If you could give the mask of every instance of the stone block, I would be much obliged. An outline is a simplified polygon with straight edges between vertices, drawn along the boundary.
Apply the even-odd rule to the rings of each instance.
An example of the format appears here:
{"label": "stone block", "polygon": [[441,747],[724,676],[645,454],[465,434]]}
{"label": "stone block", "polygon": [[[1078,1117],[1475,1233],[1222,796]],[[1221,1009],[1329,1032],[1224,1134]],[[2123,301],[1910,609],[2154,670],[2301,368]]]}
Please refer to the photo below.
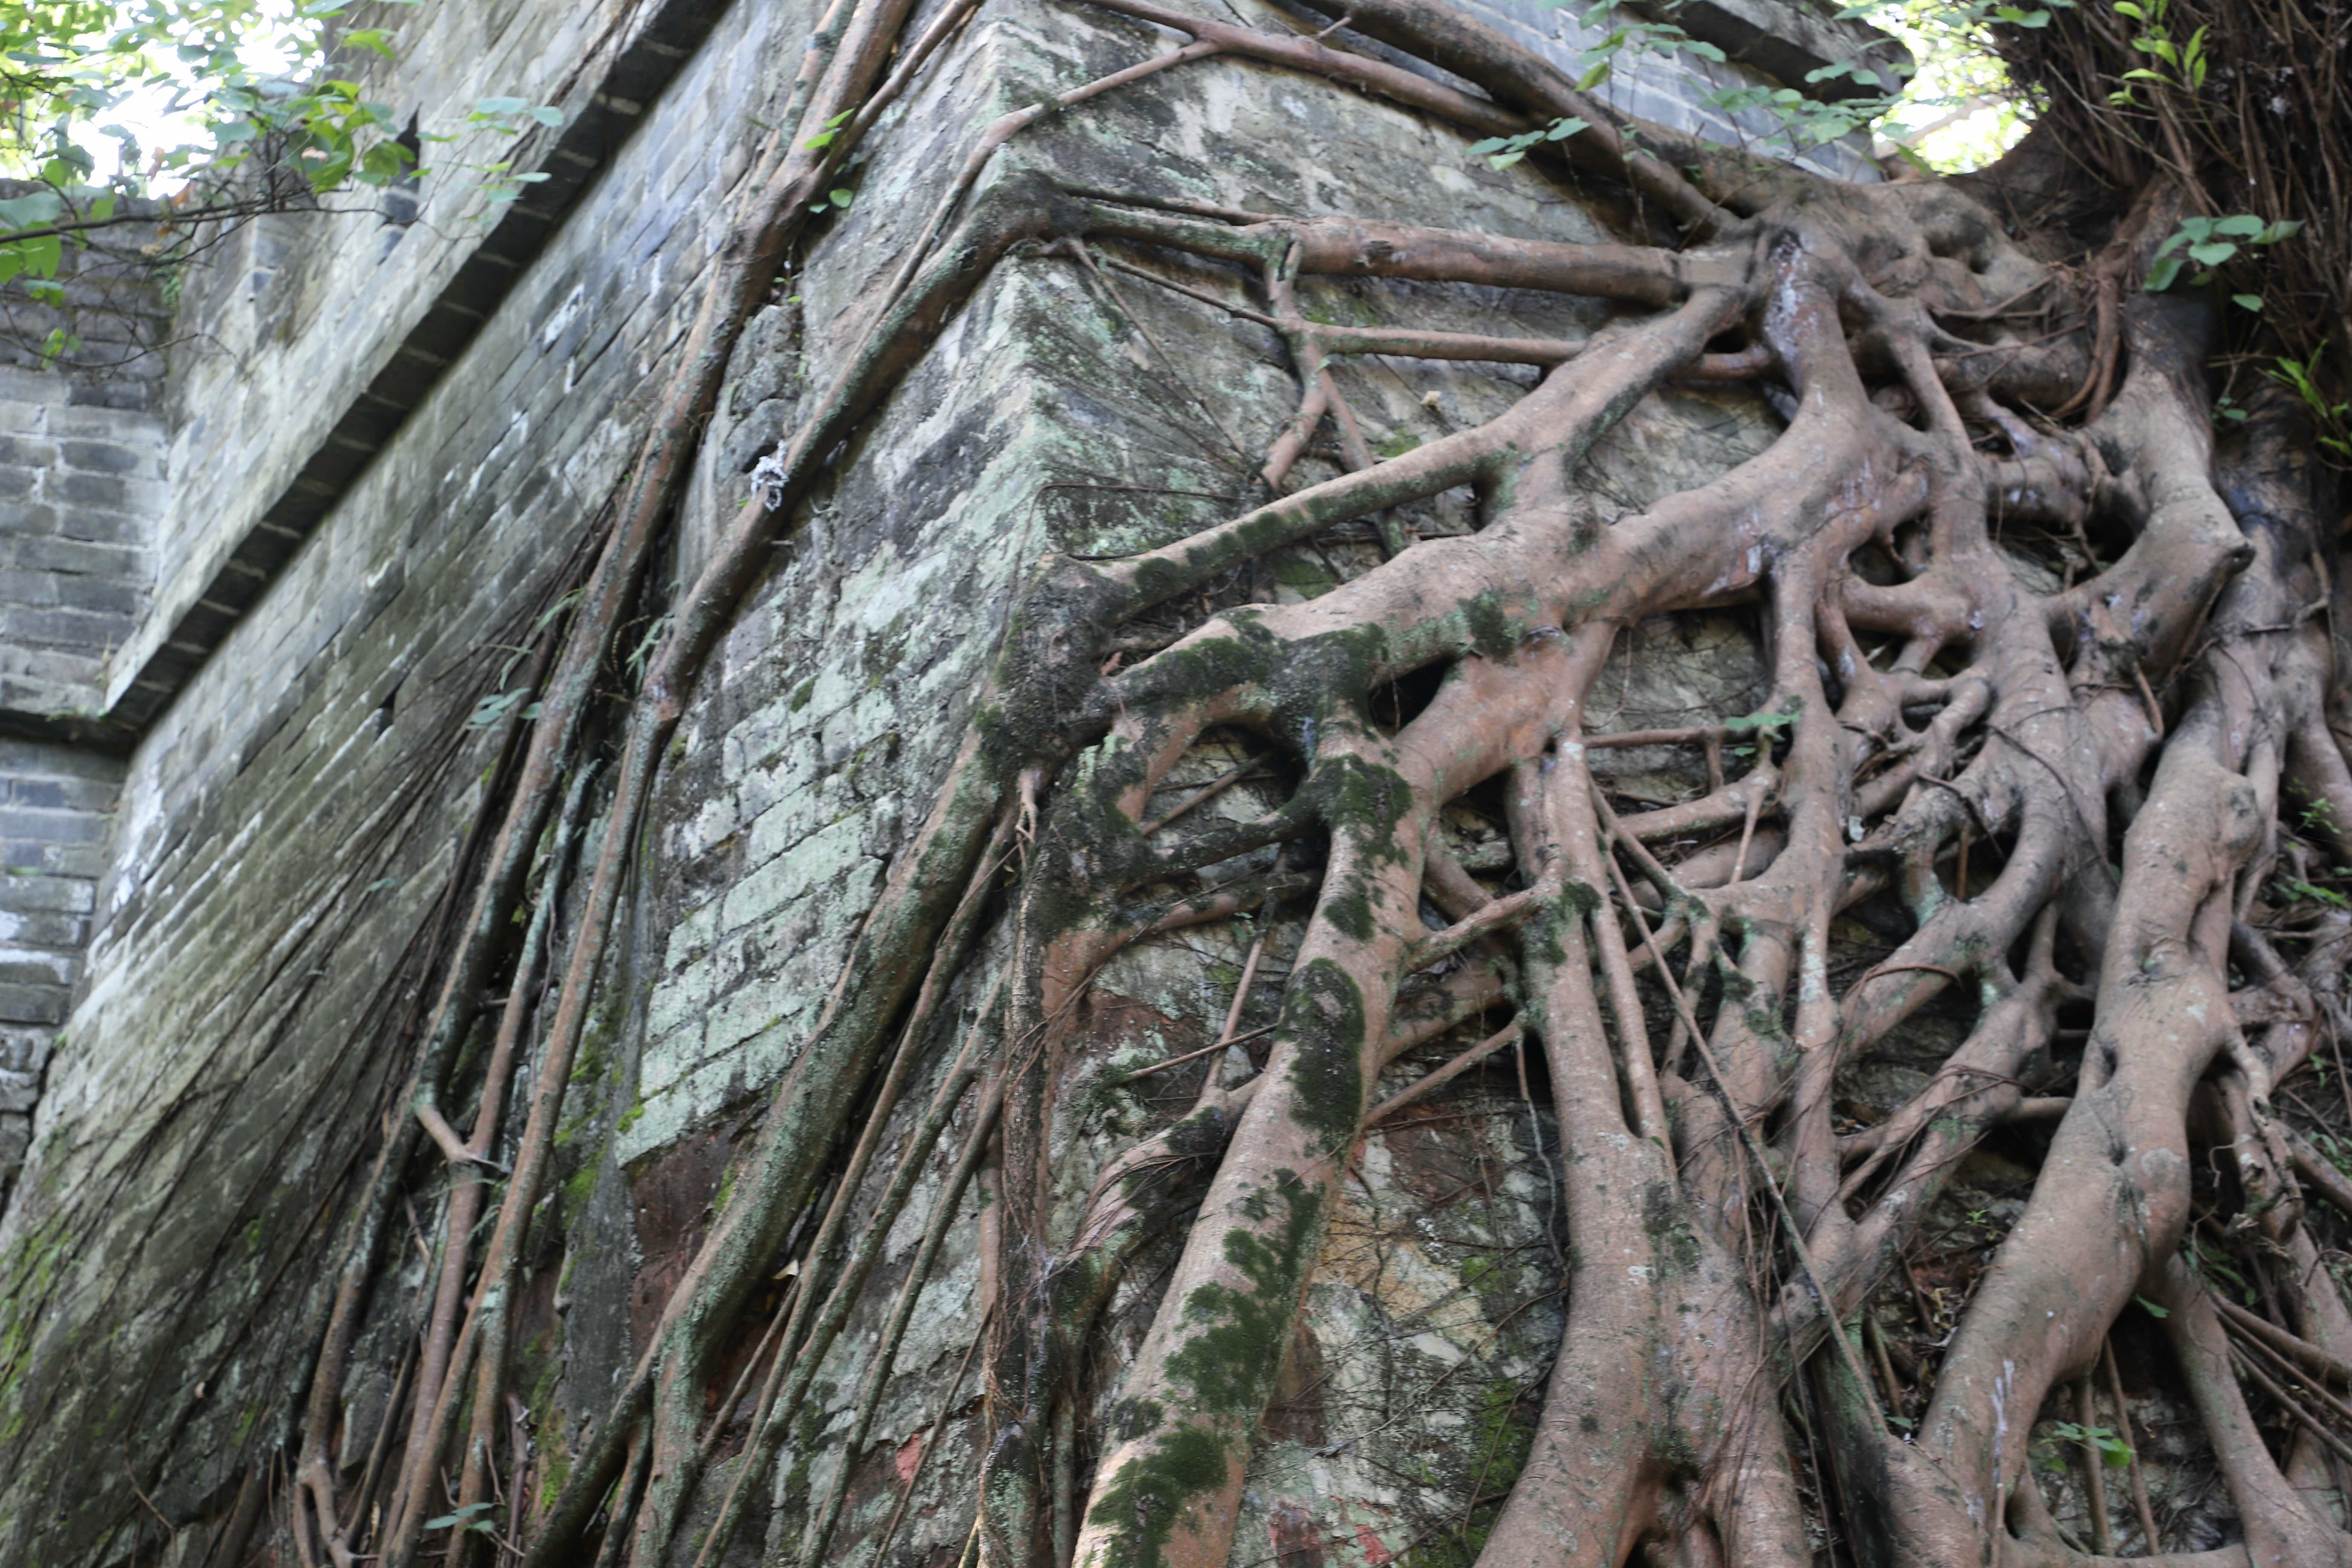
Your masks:
{"label": "stone block", "polygon": [[152,443],[134,446],[114,441],[68,438],[58,443],[58,449],[68,467],[91,473],[121,476],[152,477],[159,468],[160,452]]}
{"label": "stone block", "polygon": [[77,398],[71,406],[50,408],[44,427],[48,433],[60,437],[82,437],[104,439],[130,446],[152,446],[160,451],[163,439],[162,422],[152,415],[134,409],[123,409],[86,398]]}
{"label": "stone block", "polygon": [[144,610],[148,596],[143,587],[133,584],[75,575],[60,574],[54,578],[56,602],[59,606],[119,618],[121,630],[110,636],[109,641],[117,646],[127,640],[135,617]]}
{"label": "stone block", "polygon": [[103,381],[76,382],[68,397],[73,405],[127,411],[144,411],[153,404],[154,393],[151,384],[141,379],[112,378]]}
{"label": "stone block", "polygon": [[8,552],[17,564],[58,572],[132,581],[145,580],[141,552],[131,549],[64,538],[31,538],[16,541]]}
{"label": "stone block", "polygon": [[65,1018],[68,992],[62,986],[0,983],[0,1023],[60,1025]]}
{"label": "stone block", "polygon": [[[128,515],[85,508],[68,508],[58,514],[50,531],[66,540],[123,547],[143,553],[152,541],[155,527],[151,521]],[[150,580],[152,574],[142,566],[138,576],[142,584]]]}
{"label": "stone block", "polygon": [[46,847],[44,856],[45,868],[54,875],[95,882],[107,873],[107,860],[102,840],[85,845],[52,844]]}
{"label": "stone block", "polygon": [[0,1026],[0,1069],[37,1076],[47,1065],[56,1037],[53,1031],[46,1028],[36,1028]]}
{"label": "stone block", "polygon": [[54,574],[14,568],[0,569],[0,603],[27,605],[51,605],[58,603],[57,577]]}
{"label": "stone block", "polygon": [[37,911],[19,911],[0,908],[0,942],[73,952],[78,952],[86,937],[87,922],[71,915]]}
{"label": "stone block", "polygon": [[15,1114],[18,1117],[29,1117],[40,1099],[40,1080],[28,1072],[10,1072],[0,1067],[0,1117]]}
{"label": "stone block", "polygon": [[17,805],[45,810],[65,810],[105,813],[113,809],[119,787],[112,780],[79,777],[5,776],[5,770],[0,770],[0,782],[5,782],[5,798]]}
{"label": "stone block", "polygon": [[[94,881],[48,874],[45,868],[36,866],[23,871],[14,870],[0,879],[0,909],[26,912],[50,912],[89,915],[96,906]],[[40,846],[31,846],[30,850],[37,858]]]}
{"label": "stone block", "polygon": [[116,473],[64,471],[53,474],[43,493],[70,506],[98,508],[120,512],[148,511],[161,497]]}
{"label": "stone block", "polygon": [[15,840],[55,844],[89,844],[103,841],[108,820],[102,816],[85,812],[60,810],[39,810],[11,807],[0,809],[0,836]]}
{"label": "stone block", "polygon": [[94,614],[70,608],[0,605],[0,643],[29,644],[100,650],[120,646],[129,621],[127,616]]}
{"label": "stone block", "polygon": [[103,784],[110,789],[121,783],[125,766],[119,758],[66,744],[0,738],[0,777],[39,779],[73,779]]}

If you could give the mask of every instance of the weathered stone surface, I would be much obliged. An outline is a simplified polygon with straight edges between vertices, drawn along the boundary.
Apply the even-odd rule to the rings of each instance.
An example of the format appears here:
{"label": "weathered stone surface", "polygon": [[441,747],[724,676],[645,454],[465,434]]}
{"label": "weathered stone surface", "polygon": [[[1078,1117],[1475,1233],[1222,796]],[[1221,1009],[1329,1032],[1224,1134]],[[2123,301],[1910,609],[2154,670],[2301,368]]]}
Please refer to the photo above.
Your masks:
{"label": "weathered stone surface", "polygon": [[[334,1237],[400,1091],[420,949],[501,734],[469,721],[563,579],[588,519],[620,474],[686,327],[761,125],[777,113],[810,7],[726,7],[712,37],[634,100],[602,172],[461,352],[417,383],[414,405],[215,628],[120,771],[1,767],[0,841],[52,873],[2,890],[0,1170],[16,1103],[40,1090],[31,1158],[0,1228],[0,1555],[30,1563],[102,1563],[154,1536],[129,1478],[176,1524],[219,1516],[239,1475],[283,1444],[324,1300]],[[1271,334],[1175,294],[1019,252],[982,285],[843,457],[703,675],[661,774],[631,908],[568,1094],[558,1181],[530,1248],[523,1376],[547,1484],[625,1371],[716,1202],[726,1155],[797,1049],[894,855],[927,807],[1014,593],[1044,552],[1111,553],[1179,536],[1248,497],[1258,454],[1296,403],[1293,368]],[[1508,1473],[1557,1322],[1544,1119],[1499,1069],[1370,1140],[1331,1238],[1236,1563],[1318,1543],[1338,1561],[1380,1561]],[[357,219],[254,227],[190,287],[188,310],[231,351],[174,366],[168,489],[149,539],[69,538],[92,584],[24,610],[98,615],[100,566],[153,567],[154,598],[109,668],[118,701],[305,471],[483,244],[455,182],[427,184],[413,227]],[[1602,238],[1610,218],[1464,154],[1458,134],[1324,84],[1213,60],[1102,100],[1008,148],[990,179],[1043,167],[1091,184],[1294,213],[1358,213],[1549,238]],[[1154,30],[1043,0],[988,5],[879,128],[849,210],[824,220],[747,336],[682,510],[673,574],[690,576],[750,491],[749,471],[857,337],[866,292],[915,236],[978,125],[1160,47]],[[973,1331],[978,1244],[963,1224],[927,1289],[866,1446],[842,1452],[848,1403],[920,1223],[920,1192],[777,1477],[770,1533],[788,1541],[839,1464],[854,1467],[839,1553],[877,1531],[933,1418],[949,1420],[898,1540],[906,1550],[953,1547],[969,1521],[971,1390],[949,1392]],[[1108,1077],[1214,1037],[1244,943],[1215,929],[1142,947],[1104,976],[1058,1169],[1072,1207],[1109,1157],[1173,1107]],[[572,104],[635,39],[627,6],[428,7],[377,90],[436,120],[489,91]],[[1661,397],[1592,458],[1595,497],[1621,510],[1731,465],[1772,428],[1741,395]],[[165,468],[96,409],[1,405],[0,491],[14,451],[49,466],[14,500],[32,518],[132,500]],[[1497,413],[1534,382],[1528,371],[1364,359],[1339,372],[1378,449],[1392,455]],[[1423,326],[1579,336],[1606,318],[1600,305],[1506,294],[1316,282],[1313,309],[1373,321],[1405,297]],[[394,1239],[346,1391],[346,1458],[378,1429],[430,1272],[404,1235]],[[1250,590],[1296,599],[1374,558],[1368,536],[1278,555]],[[1651,655],[1645,629],[1625,714],[1695,705],[1692,671]],[[1158,1286],[1147,1267],[1124,1293],[1090,1398],[1108,1401]],[[1708,125],[1704,81],[1628,71],[1632,107]],[[1516,5],[1490,14],[1564,59],[1591,42],[1558,13]],[[1423,534],[1472,526],[1459,494],[1407,510]],[[1732,657],[1710,663],[1709,703],[1749,677]],[[432,1235],[441,1184],[418,1172],[418,1224]],[[1248,1008],[1271,1016],[1278,962]]]}
{"label": "weathered stone surface", "polygon": [[121,772],[119,763],[56,745],[0,740],[0,1203],[5,1205],[30,1139],[32,1117],[80,967],[102,853],[109,836]]}
{"label": "weathered stone surface", "polygon": [[152,585],[152,535],[165,505],[163,418],[143,405],[92,406],[84,395],[115,380],[0,364],[0,711],[41,718],[94,715],[103,707],[106,660],[138,634]]}

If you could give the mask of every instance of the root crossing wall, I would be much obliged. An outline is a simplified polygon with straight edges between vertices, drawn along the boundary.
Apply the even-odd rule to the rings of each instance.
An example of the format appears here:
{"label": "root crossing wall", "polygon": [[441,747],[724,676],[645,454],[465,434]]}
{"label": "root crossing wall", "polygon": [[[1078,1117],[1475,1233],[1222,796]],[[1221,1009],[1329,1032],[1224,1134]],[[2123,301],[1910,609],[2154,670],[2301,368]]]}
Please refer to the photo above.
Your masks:
{"label": "root crossing wall", "polygon": [[[398,1094],[414,956],[497,751],[513,647],[562,593],[595,510],[620,477],[688,326],[708,263],[813,21],[807,4],[425,5],[369,89],[434,123],[493,93],[562,105],[569,124],[516,154],[551,180],[484,223],[457,174],[425,184],[421,212],[278,220],[236,237],[188,286],[166,395],[154,408],[89,407],[30,372],[0,374],[0,1559],[36,1564],[110,1562],[144,1528],[129,1472],[174,1526],[208,1528],[286,1436],[331,1277],[329,1241]],[[947,755],[1013,589],[1041,552],[1131,550],[1198,525],[1197,498],[1237,495],[1296,391],[1276,340],[1171,297],[1108,296],[1065,262],[1016,255],[978,292],[853,445],[701,679],[662,779],[629,920],[568,1097],[562,1170],[518,1323],[541,1445],[578,1441],[698,1237],[727,1151],[798,1041]],[[1325,1451],[1410,1404],[1438,1367],[1488,1357],[1448,1395],[1470,1441],[1542,1350],[1543,1312],[1502,1333],[1507,1276],[1465,1278],[1461,1245],[1533,1247],[1540,1119],[1507,1102],[1456,1137],[1375,1141],[1360,1214],[1336,1227],[1313,1347],[1353,1402],[1319,1403],[1251,1493],[1257,1536],[1279,1552],[1327,1497],[1371,1540],[1475,1480],[1434,1465],[1421,1493]],[[980,124],[1158,47],[1149,30],[1041,0],[987,5],[870,142],[852,206],[818,228],[747,334],[663,570],[688,574],[750,491],[749,470],[863,327],[866,289],[904,247]],[[1601,238],[1609,223],[1462,155],[1457,136],[1325,85],[1213,61],[1073,116],[994,165],[1299,213],[1355,212],[1561,238]],[[1629,424],[1600,462],[1625,495],[1681,484],[1762,427],[1757,408],[1694,395]],[[874,1471],[930,1415],[973,1326],[957,1309],[976,1263],[962,1241],[941,1266],[862,1466]],[[1154,1057],[1214,1027],[1226,998],[1190,951],[1136,957],[1099,1028]],[[1492,412],[1517,384],[1463,370],[1409,380],[1375,362],[1358,391],[1376,444],[1402,450]],[[373,1441],[428,1276],[404,1231],[345,1389],[345,1452]],[[1517,310],[1531,331],[1589,326],[1574,308],[1462,294],[1426,300],[1425,322],[1468,331]],[[812,1415],[774,1504],[783,1523],[842,1458],[824,1443],[847,1389]],[[1638,111],[1704,122],[1710,82],[1659,66],[1627,78]],[[1400,1242],[1395,1222],[1475,1168],[1486,1205]],[[1560,12],[1496,6],[1488,14],[1569,60],[1585,43]],[[1111,1097],[1068,1163],[1077,1193],[1139,1102]],[[91,629],[63,654],[36,635],[71,608]],[[909,1545],[950,1528],[929,1501],[907,1526]],[[925,1486],[951,1498],[969,1468],[943,1462]],[[452,172],[482,151],[465,141],[436,155]]]}

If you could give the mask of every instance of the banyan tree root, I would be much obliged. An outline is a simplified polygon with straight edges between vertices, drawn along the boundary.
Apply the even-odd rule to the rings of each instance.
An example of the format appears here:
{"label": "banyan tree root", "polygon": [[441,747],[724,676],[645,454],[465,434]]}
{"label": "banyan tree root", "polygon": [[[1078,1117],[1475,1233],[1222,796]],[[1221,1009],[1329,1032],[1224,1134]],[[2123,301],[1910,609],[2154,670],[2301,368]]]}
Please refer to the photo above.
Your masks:
{"label": "banyan tree root", "polygon": [[[1811,1563],[1811,1509],[1866,1563],[2088,1563],[2049,1522],[2026,1460],[2044,1396],[2093,1373],[2127,1302],[2167,1302],[2173,1358],[2247,1534],[2207,1563],[2352,1562],[2352,1540],[2319,1501],[2323,1440],[2273,1456],[2249,1409],[2294,1396],[2263,1365],[2344,1366],[2352,1323],[2315,1262],[2272,1096],[2341,1012],[2341,942],[2249,924],[2294,802],[2340,855],[2352,815],[2324,497],[2275,406],[2214,451],[2201,308],[2074,282],[2031,258],[1980,206],[1937,184],[1839,187],[1629,124],[1501,37],[1432,0],[1357,0],[1342,22],[1470,82],[1481,98],[1344,48],[1108,0],[1193,42],[1060,98],[1065,108],[1212,56],[1320,74],[1486,135],[1573,113],[1596,128],[1563,144],[1580,176],[1622,183],[1684,243],[1571,246],[1354,218],[1297,219],[982,174],[1029,112],[993,126],[745,516],[677,606],[625,723],[610,817],[551,1008],[545,1083],[564,1081],[649,786],[697,670],[817,472],[999,258],[1023,243],[1274,326],[1292,351],[1301,401],[1264,458],[1265,504],[1128,560],[1046,560],[1013,616],[967,737],[628,1384],[540,1524],[530,1562],[614,1561],[718,1560],[774,1461],[886,1235],[971,1084],[985,1084],[852,1415],[860,1432],[966,1184],[995,1149],[977,1552],[985,1564],[1223,1564],[1245,1474],[1340,1177],[1400,1055],[1456,1026],[1540,1047],[1565,1160],[1568,1317],[1532,1453],[1488,1535],[1485,1563]],[[1071,1234],[1055,1225],[1050,1151],[1094,976],[1135,941],[1311,898],[1255,1078],[1224,1086],[1213,1052],[1193,1109],[1110,1163]],[[2006,1119],[2063,1100],[2032,1197],[1968,1304],[1914,1433],[1891,1431],[1852,1327],[1965,1152]],[[1744,603],[1760,618],[1770,692],[1759,711],[1643,743],[1706,743],[1710,787],[1686,803],[1622,816],[1591,773],[1587,698],[1622,634],[1645,616]],[[1645,396],[1685,379],[1757,381],[1786,425],[1768,449],[1702,486],[1605,524],[1574,479],[1583,456]],[[1388,559],[1309,602],[1228,607],[1122,668],[1112,647],[1268,554],[1466,485],[1477,494],[1475,531],[1416,542],[1381,521]],[[1576,343],[1311,322],[1299,290],[1328,277],[1478,284],[1608,300],[1611,321]],[[1541,365],[1543,378],[1504,415],[1391,460],[1370,461],[1336,367],[1358,353]],[[2313,1260],[2272,1318],[2217,1308],[2184,1262],[2199,1095],[2215,1101],[2242,1228]],[[805,1227],[796,1296],[712,1537],[677,1538],[714,1445],[709,1396],[752,1286]],[[860,1244],[841,1251],[839,1224],[940,1001],[993,921],[1010,954]],[[1914,1099],[1858,1141],[1833,1123],[1838,1075],[1947,992],[1976,1005],[1967,1037]],[[1171,1228],[1185,1238],[1143,1345],[1120,1376],[1099,1454],[1075,1451],[1092,1332],[1129,1259]],[[1293,782],[1256,816],[1152,810],[1154,795],[1211,732],[1250,734]],[[860,102],[905,9],[867,0],[822,29],[803,126]],[[479,1429],[501,1388],[497,1300],[546,1160],[536,1105],[473,1312],[487,1324],[473,1395]],[[1995,521],[2128,538],[2120,554],[2052,592],[2012,569]],[[1444,846],[1444,808],[1499,780],[1515,868],[1482,881]],[[1832,922],[1864,899],[1898,906],[1911,934],[1840,994],[1831,984]],[[424,1384],[404,1475],[433,1476],[465,1375],[464,1338]],[[683,412],[702,408],[739,320],[719,304]],[[2180,192],[2137,204],[2116,253],[2145,261]],[[772,1556],[823,1552],[843,1505],[850,1454],[805,1539],[772,1539]],[[622,513],[635,541],[677,471],[663,448]],[[1287,489],[1328,419],[1344,458],[1338,477]],[[1434,671],[1433,696],[1410,716],[1377,696]],[[2078,1064],[2059,1048],[2061,1011],[2089,1008]],[[796,190],[815,165],[794,150],[768,185]],[[1654,1040],[1644,999],[1663,989],[1675,1024]],[[825,1162],[845,1140],[857,1148],[830,1200]],[[1731,778],[1721,741],[1762,742]],[[417,1549],[412,1500],[390,1554]],[[558,671],[603,658],[591,631]]]}

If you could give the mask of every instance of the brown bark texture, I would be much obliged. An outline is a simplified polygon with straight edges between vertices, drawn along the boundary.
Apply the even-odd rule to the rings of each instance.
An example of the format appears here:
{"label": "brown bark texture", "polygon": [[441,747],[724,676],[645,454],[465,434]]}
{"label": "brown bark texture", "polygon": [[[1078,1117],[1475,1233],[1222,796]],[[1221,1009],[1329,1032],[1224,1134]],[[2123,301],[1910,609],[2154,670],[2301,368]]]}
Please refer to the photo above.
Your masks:
{"label": "brown bark texture", "polygon": [[[972,8],[908,33],[907,0],[835,0],[716,270],[678,384],[598,536],[603,552],[541,655],[541,706],[436,957],[448,980],[419,1035],[415,1129],[393,1141],[347,1237],[293,1484],[278,1488],[303,1561],[719,1563],[765,1503],[772,1471],[886,1240],[910,1216],[922,1238],[864,1351],[852,1448],[862,1443],[918,1294],[969,1192],[984,1193],[985,1325],[971,1358],[986,1447],[965,1559],[992,1568],[1220,1568],[1340,1184],[1369,1127],[1475,1074],[1533,1073],[1549,1090],[1566,1326],[1517,1477],[1482,1515],[1481,1564],[2351,1564],[2352,1324],[2327,1265],[2347,1182],[2287,1119],[2282,1093],[2345,1029],[2352,928],[2326,881],[2352,851],[2340,490],[2309,411],[2260,376],[2238,375],[2248,417],[2216,424],[2226,354],[2305,353],[2342,304],[2316,282],[2274,329],[2217,307],[2211,289],[2138,286],[2182,216],[2232,210],[2227,132],[2165,108],[2162,83],[2095,119],[2097,168],[2042,136],[1986,176],[1844,186],[1611,111],[1550,66],[1441,0],[1312,0],[1332,26],[1266,32],[1152,0],[1085,0],[1162,30],[1166,47],[992,125],[892,275],[876,279],[863,338],[763,467],[760,498],[666,610],[640,680],[617,674],[620,627],[660,597],[649,568],[742,326],[834,168]],[[1014,613],[952,769],[888,881],[815,1028],[771,1096],[725,1202],[566,1479],[499,1532],[426,1522],[478,1514],[503,1491],[518,1261],[656,772],[688,689],[831,458],[990,269],[1018,247],[1120,289],[1171,289],[1272,331],[1290,348],[1298,414],[1258,456],[1261,498],[1177,542],[1115,561],[1049,558]],[[990,160],[1105,95],[1214,56],[1377,95],[1464,134],[1506,135],[1575,117],[1535,161],[1565,186],[1616,201],[1635,239],[1576,245],[1349,218],[1202,208],[1155,192],[986,179]],[[1049,1152],[1090,985],[1139,941],[1197,925],[1257,919],[1236,1001],[1212,1048],[1164,1065],[1190,1106],[1113,1160],[1073,1222],[1055,1205]],[[355,1497],[329,1458],[336,1393],[412,1152],[428,1138],[457,1176],[395,1450],[370,1459]],[[1579,463],[1630,410],[1675,383],[1746,384],[1775,410],[1777,437],[1712,482],[1605,521]],[[1612,735],[1597,689],[1645,619],[1728,609],[1760,635],[1769,691],[1756,710]],[[1494,419],[1385,459],[1370,451],[1335,374],[1350,355],[1538,366],[1524,397]],[[2189,1551],[2151,1506],[2111,1339],[2158,1343],[2240,1521],[2235,1540]],[[1537,291],[1607,302],[1589,336],[1559,341],[1436,331],[1410,319],[1410,282]],[[1931,1292],[1919,1275],[1930,1215],[1974,1151],[2031,1162],[2030,1196]],[[2104,4],[2020,37],[2055,124],[2134,62]],[[524,927],[507,1012],[468,1136],[439,1108],[436,1077],[493,949]],[[1864,1121],[1842,1075],[1925,1008],[1969,1021],[1909,1100]],[[1104,1308],[1147,1247],[1173,1259],[1106,1420],[1097,1424]],[[1255,602],[1252,563],[1297,544],[1349,534],[1378,545],[1360,571],[1303,602]],[[2096,1501],[2088,1539],[2051,1511],[2033,1432],[2054,1396],[2085,1435],[2063,1454]],[[1628,745],[1657,748],[1695,781],[1686,799],[1650,802],[1612,791],[1595,759]],[[1397,283],[1395,320],[1334,326],[1308,314],[1300,291],[1319,279]],[[833,1562],[847,1470],[765,1561]],[[1280,1005],[1267,1028],[1243,1035],[1273,912],[1289,908]],[[538,1052],[519,1143],[493,1159],[499,1098],[520,1050]],[[1475,528],[1416,538],[1396,510],[1466,488]],[[1449,809],[1483,814],[1510,852],[1466,864],[1440,828]],[[943,1076],[918,1077],[950,986],[975,984]],[[1246,760],[1215,783],[1171,793],[1213,740]],[[1891,949],[1856,973],[1837,953],[1865,916]],[[2346,11],[2319,0],[2282,6],[2340,45]],[[2020,218],[2020,191],[2074,193],[2047,222]],[[2347,123],[2338,97],[2296,108],[2323,136]],[[253,1510],[225,1523],[217,1562],[238,1561]],[[1305,457],[1336,450],[1332,477],[1299,478]]]}

